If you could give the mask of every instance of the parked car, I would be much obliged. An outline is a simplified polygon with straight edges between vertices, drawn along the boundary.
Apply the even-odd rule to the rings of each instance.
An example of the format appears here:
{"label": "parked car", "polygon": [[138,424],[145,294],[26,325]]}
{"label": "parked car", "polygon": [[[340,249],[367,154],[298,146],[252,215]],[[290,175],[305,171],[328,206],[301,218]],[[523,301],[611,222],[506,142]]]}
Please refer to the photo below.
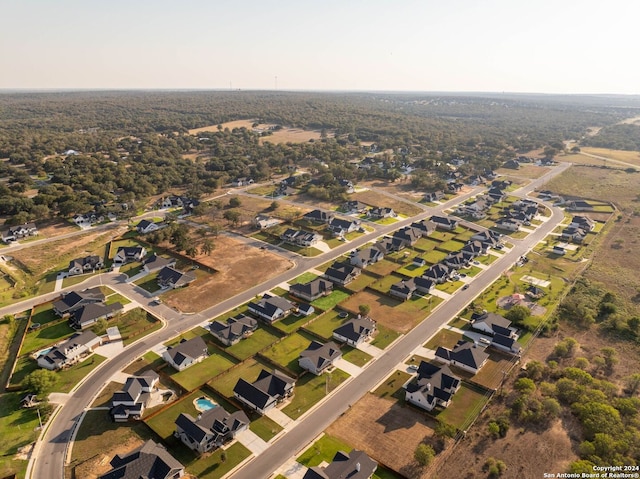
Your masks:
{"label": "parked car", "polygon": [[465,290],[469,288],[469,284],[465,284],[462,288],[462,290]]}

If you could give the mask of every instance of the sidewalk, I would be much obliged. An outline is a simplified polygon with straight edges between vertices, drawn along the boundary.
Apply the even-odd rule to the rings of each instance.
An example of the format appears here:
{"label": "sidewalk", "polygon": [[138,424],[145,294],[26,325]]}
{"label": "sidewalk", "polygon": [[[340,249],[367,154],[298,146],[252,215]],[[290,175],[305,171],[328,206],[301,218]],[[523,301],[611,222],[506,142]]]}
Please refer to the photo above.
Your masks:
{"label": "sidewalk", "polygon": [[269,443],[266,442],[259,437],[253,432],[249,429],[247,429],[236,436],[236,438],[240,443],[252,452],[256,456],[262,453],[269,447]]}
{"label": "sidewalk", "polygon": [[285,430],[290,429],[295,425],[295,421],[289,417],[277,408],[273,408],[268,411],[264,414],[268,417],[285,429]]}
{"label": "sidewalk", "polygon": [[61,290],[63,286],[63,280],[67,277],[66,273],[58,273],[55,284],[54,289],[55,293]]}
{"label": "sidewalk", "polygon": [[358,376],[362,372],[362,368],[355,365],[342,358],[341,358],[333,362],[335,367],[346,372],[350,375],[354,377]]}

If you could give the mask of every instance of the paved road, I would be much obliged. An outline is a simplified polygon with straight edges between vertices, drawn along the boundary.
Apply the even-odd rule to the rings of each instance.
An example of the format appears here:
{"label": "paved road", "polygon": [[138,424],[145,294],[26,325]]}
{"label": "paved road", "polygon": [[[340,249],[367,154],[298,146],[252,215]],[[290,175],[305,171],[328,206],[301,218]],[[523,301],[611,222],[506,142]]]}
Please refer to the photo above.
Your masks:
{"label": "paved road", "polygon": [[[78,420],[83,411],[112,376],[157,344],[162,343],[208,319],[215,317],[300,274],[394,230],[452,207],[479,193],[484,188],[478,187],[443,204],[425,211],[414,217],[389,225],[382,226],[373,232],[339,246],[331,251],[313,258],[300,258],[292,269],[196,315],[182,315],[164,305],[152,306],[147,293],[132,285],[123,281],[122,276],[102,275],[92,278],[74,288],[94,286],[102,282],[165,320],[166,327],[129,346],[117,357],[102,364],[73,392],[65,405],[60,407],[45,431],[33,455],[30,471],[33,478],[63,478],[67,445]],[[553,228],[563,217],[561,210],[554,209],[552,220],[547,222],[523,241],[515,242],[515,247],[492,264],[491,268],[482,273],[483,281],[474,281],[466,291],[457,293],[430,317],[398,342],[376,361],[376,365],[368,368],[306,418],[291,432],[272,445],[268,453],[260,455],[232,477],[254,479],[266,477],[298,448],[307,443],[320,432],[344,410],[347,404],[356,400],[389,372],[397,362],[406,356],[406,352],[422,343],[424,339],[434,333],[466,304]],[[42,297],[11,306],[14,311],[25,311],[27,305],[42,302]],[[2,308],[0,315],[10,312]],[[536,181],[543,184],[542,178]]]}

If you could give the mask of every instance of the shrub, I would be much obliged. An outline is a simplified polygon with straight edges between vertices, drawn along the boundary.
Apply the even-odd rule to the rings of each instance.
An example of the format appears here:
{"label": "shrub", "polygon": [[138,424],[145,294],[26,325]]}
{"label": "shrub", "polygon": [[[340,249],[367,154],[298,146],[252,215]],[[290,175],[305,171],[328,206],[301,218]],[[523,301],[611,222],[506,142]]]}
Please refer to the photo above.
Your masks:
{"label": "shrub", "polygon": [[425,466],[429,465],[435,457],[435,452],[433,448],[426,444],[423,443],[419,444],[414,452],[414,458],[420,465]]}

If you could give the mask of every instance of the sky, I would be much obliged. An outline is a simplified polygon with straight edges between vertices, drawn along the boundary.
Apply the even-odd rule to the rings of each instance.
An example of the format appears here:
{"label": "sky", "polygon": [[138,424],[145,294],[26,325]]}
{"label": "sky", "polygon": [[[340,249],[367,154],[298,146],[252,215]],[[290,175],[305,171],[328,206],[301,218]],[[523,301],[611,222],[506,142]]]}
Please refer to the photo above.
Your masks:
{"label": "sky", "polygon": [[177,89],[441,91],[640,94],[640,37],[637,32],[640,2],[629,0],[401,0],[179,0],[0,0],[0,89]]}

